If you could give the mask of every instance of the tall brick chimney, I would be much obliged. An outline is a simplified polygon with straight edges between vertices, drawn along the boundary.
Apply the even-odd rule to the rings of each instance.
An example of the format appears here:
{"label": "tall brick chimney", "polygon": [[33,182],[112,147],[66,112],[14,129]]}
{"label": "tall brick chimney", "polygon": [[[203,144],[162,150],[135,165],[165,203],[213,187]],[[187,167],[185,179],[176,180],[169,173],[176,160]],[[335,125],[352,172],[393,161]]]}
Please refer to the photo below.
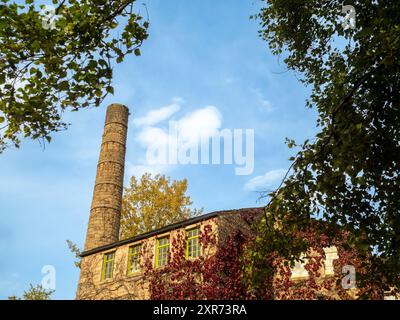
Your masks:
{"label": "tall brick chimney", "polygon": [[121,206],[122,198],[125,157],[127,129],[129,111],[126,106],[119,104],[110,104],[107,109],[100,153],[97,167],[97,171],[86,237],[84,252],[91,249],[118,241],[119,235]]}

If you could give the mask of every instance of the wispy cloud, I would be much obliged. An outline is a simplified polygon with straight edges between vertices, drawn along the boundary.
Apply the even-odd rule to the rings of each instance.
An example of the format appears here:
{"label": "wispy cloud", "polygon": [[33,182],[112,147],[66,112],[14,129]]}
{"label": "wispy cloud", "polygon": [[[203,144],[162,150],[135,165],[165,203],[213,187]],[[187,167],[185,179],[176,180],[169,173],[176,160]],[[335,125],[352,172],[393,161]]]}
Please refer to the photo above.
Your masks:
{"label": "wispy cloud", "polygon": [[258,104],[259,110],[264,112],[269,113],[273,111],[274,109],[272,104],[269,100],[264,97],[260,89],[254,88],[250,88],[250,90],[255,96]]}
{"label": "wispy cloud", "polygon": [[230,84],[234,82],[234,79],[231,77],[228,77],[224,78],[225,85],[226,84]]}
{"label": "wispy cloud", "polygon": [[172,102],[177,104],[181,105],[187,102],[181,97],[173,97],[172,100]]}
{"label": "wispy cloud", "polygon": [[281,180],[284,176],[287,170],[285,169],[275,169],[277,170],[272,170],[267,172],[263,175],[257,176],[251,179],[245,184],[244,189],[247,191],[264,191],[266,187],[267,188],[274,186],[277,183],[281,181]]}
{"label": "wispy cloud", "polygon": [[271,102],[268,100],[263,100],[263,98],[260,102],[261,106],[261,110],[266,112],[268,113],[273,111],[273,107]]}
{"label": "wispy cloud", "polygon": [[175,98],[175,102],[169,105],[162,107],[161,108],[152,110],[146,113],[144,116],[137,118],[134,119],[133,122],[134,125],[139,127],[142,126],[151,126],[161,122],[169,118],[174,114],[179,111],[181,107],[178,103],[178,102],[182,104],[183,100],[177,100],[177,98]]}
{"label": "wispy cloud", "polygon": [[149,173],[152,175],[167,173],[169,168],[167,166],[157,165],[152,165],[140,164],[136,165],[132,163],[128,162],[126,164],[127,168],[127,172],[129,177],[132,176],[139,178],[145,173]]}

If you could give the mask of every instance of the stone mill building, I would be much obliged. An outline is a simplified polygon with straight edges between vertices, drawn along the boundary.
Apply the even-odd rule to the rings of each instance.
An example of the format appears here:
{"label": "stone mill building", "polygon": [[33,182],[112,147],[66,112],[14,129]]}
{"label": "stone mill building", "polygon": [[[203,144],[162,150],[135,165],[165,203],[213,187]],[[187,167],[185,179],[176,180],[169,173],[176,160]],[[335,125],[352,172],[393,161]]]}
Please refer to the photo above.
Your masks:
{"label": "stone mill building", "polygon": [[107,109],[94,189],[84,249],[82,255],[80,276],[76,299],[116,299],[120,298],[141,299],[149,298],[146,288],[146,282],[140,269],[140,258],[138,249],[145,239],[151,245],[154,256],[154,267],[161,267],[166,264],[167,254],[170,248],[170,238],[179,230],[185,230],[190,237],[190,257],[195,258],[200,254],[200,245],[198,239],[201,228],[206,224],[213,224],[215,232],[225,235],[232,225],[239,226],[238,217],[241,212],[262,213],[262,208],[251,208],[213,212],[164,227],[129,239],[119,240],[119,233],[123,185],[125,157],[129,111],[126,106],[119,104],[111,104]]}
{"label": "stone mill building", "polygon": [[[263,212],[263,208],[250,208],[212,212],[207,214],[169,225],[159,229],[124,240],[119,240],[119,234],[124,172],[125,157],[129,111],[126,106],[119,104],[111,104],[107,109],[105,122],[89,219],[84,247],[82,254],[80,277],[76,297],[78,299],[149,299],[149,293],[146,278],[141,269],[141,258],[151,253],[154,268],[161,268],[167,264],[168,255],[173,244],[171,240],[177,232],[183,231],[186,235],[187,248],[186,259],[195,259],[202,254],[199,241],[199,235],[206,224],[213,226],[213,231],[221,242],[233,230],[239,228],[245,228],[240,215],[245,214],[258,215]],[[336,248],[328,248],[326,252],[326,260],[324,274],[329,275],[332,271],[332,262],[336,257]],[[306,271],[300,267],[293,272],[293,277],[301,278],[307,276]],[[145,241],[147,245],[146,253],[141,251]]]}

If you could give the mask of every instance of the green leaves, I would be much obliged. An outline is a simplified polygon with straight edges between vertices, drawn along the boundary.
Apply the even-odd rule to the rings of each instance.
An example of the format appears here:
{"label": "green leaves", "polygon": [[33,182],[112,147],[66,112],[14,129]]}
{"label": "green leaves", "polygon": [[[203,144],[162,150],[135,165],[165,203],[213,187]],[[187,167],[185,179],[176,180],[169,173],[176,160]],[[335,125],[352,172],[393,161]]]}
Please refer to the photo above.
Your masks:
{"label": "green leaves", "polygon": [[24,291],[22,298],[19,298],[15,296],[12,296],[7,299],[11,300],[51,300],[51,297],[55,290],[45,289],[41,284],[34,287],[31,283],[30,286],[28,290]]}
{"label": "green leaves", "polygon": [[[322,219],[333,228],[339,224],[342,230],[347,230],[355,236],[349,238],[349,245],[357,247],[360,252],[371,255],[366,259],[374,271],[367,273],[358,286],[375,283],[400,290],[400,170],[400,45],[399,26],[400,6],[393,2],[383,6],[371,1],[352,1],[357,13],[356,29],[343,31],[338,19],[342,2],[337,0],[323,2],[317,1],[273,0],[258,14],[261,26],[260,35],[269,45],[273,53],[279,54],[285,51],[285,62],[289,68],[302,75],[301,81],[311,86],[312,91],[306,105],[318,112],[317,124],[320,131],[312,140],[303,144],[295,157],[291,157],[293,172],[287,179],[282,188],[270,194],[269,211],[273,212],[276,220],[286,221],[287,230],[282,236],[290,240],[292,229],[305,228],[312,219]],[[289,257],[294,245],[289,243],[285,247],[276,249]],[[288,138],[286,142],[290,149],[297,145]],[[264,240],[269,233],[264,231]]]}
{"label": "green leaves", "polygon": [[31,44],[31,48],[35,51],[34,52],[40,51],[39,50],[41,46],[40,42],[36,40]]}
{"label": "green leaves", "polygon": [[[0,77],[0,114],[3,113],[7,119],[7,127],[0,134],[0,152],[8,145],[19,145],[21,136],[49,141],[52,132],[65,129],[67,125],[61,120],[61,112],[66,109],[75,111],[92,106],[98,106],[109,93],[114,93],[111,85],[113,64],[122,62],[131,53],[140,54],[139,48],[147,36],[148,24],[142,21],[141,17],[133,12],[134,0],[123,2],[105,2],[101,5],[90,2],[68,1],[59,7],[55,30],[42,28],[42,17],[32,1],[26,0],[26,7],[10,3],[0,6]],[[60,2],[53,1],[57,9]],[[118,19],[125,22],[118,25]],[[118,33],[111,29],[117,28]]]}
{"label": "green leaves", "polygon": [[114,88],[110,86],[106,88],[107,92],[113,94],[114,94]]}
{"label": "green leaves", "polygon": [[68,89],[69,87],[68,81],[63,81],[59,83],[58,88],[60,90],[64,91]]}

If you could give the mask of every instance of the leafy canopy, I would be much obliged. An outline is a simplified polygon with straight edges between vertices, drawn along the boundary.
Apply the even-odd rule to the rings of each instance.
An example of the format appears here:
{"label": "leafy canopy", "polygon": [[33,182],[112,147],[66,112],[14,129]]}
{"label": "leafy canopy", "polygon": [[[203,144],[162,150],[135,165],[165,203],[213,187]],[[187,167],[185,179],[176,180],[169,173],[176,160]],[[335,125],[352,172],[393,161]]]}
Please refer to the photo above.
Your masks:
{"label": "leafy canopy", "polygon": [[[359,279],[358,285],[362,286],[364,281],[379,283],[383,289],[400,288],[400,107],[400,4],[398,0],[375,1],[371,0],[342,1],[296,0],[269,0],[256,17],[260,22],[260,35],[268,44],[274,54],[285,56],[284,61],[288,68],[299,74],[303,83],[311,87],[312,92],[306,106],[317,109],[318,115],[317,124],[319,131],[315,138],[298,145],[289,139],[289,147],[299,147],[298,152],[287,175],[280,188],[270,194],[264,225],[264,234],[259,240],[260,248],[273,245],[273,249],[288,257],[298,256],[305,244],[292,242],[290,235],[309,226],[312,217],[327,221],[331,227],[338,224],[352,232],[348,245],[355,245],[366,261],[371,251],[369,271],[364,279]],[[342,26],[342,4],[355,6],[356,14],[356,27],[345,30]],[[278,223],[286,228],[272,228]]]}
{"label": "leafy canopy", "polygon": [[20,146],[21,136],[50,141],[52,132],[64,129],[68,126],[62,120],[61,115],[66,109],[74,111],[92,106],[99,106],[107,94],[113,94],[112,79],[112,67],[114,62],[121,63],[127,54],[141,55],[139,48],[147,36],[148,21],[143,21],[141,16],[133,12],[134,0],[72,0],[52,1],[58,18],[55,23],[55,28],[44,28],[42,24],[41,8],[32,0],[25,0],[25,6],[8,0],[0,0],[0,152],[10,145]]}
{"label": "leafy canopy", "polygon": [[125,188],[122,202],[121,223],[120,229],[121,235],[121,239],[127,238],[162,227],[166,225],[187,219],[193,216],[201,214],[202,210],[191,209],[192,202],[189,196],[186,195],[187,185],[187,179],[170,181],[170,178],[159,174],[152,177],[149,173],[145,173],[140,180],[133,176],[130,181],[129,187]]}

